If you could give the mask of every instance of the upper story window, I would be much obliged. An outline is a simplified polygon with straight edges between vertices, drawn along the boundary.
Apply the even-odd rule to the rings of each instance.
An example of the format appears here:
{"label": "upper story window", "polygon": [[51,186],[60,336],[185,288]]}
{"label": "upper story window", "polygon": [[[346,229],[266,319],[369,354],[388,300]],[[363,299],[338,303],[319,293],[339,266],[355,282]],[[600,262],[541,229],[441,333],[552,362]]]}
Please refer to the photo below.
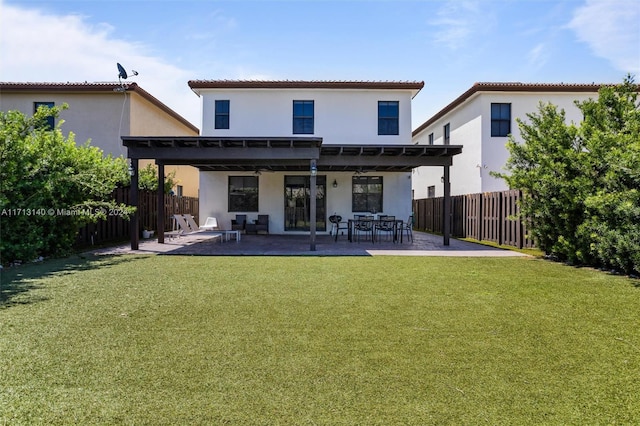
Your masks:
{"label": "upper story window", "polygon": [[293,134],[314,134],[314,100],[293,100]]}
{"label": "upper story window", "polygon": [[382,176],[352,176],[352,212],[368,212],[375,213],[383,211],[383,201],[382,197],[383,193],[383,180]]}
{"label": "upper story window", "polygon": [[258,201],[259,197],[258,185],[259,181],[257,176],[229,176],[228,195],[229,193],[228,206],[228,212],[255,212],[259,211]]}
{"label": "upper story window", "polygon": [[399,135],[399,101],[378,101],[378,135]]}
{"label": "upper story window", "polygon": [[491,103],[491,137],[501,137],[508,136],[511,132],[510,128],[511,120],[511,103]]}
{"label": "upper story window", "polygon": [[230,100],[215,100],[215,129],[230,129]]}
{"label": "upper story window", "polygon": [[450,123],[447,123],[443,128],[443,136],[444,142],[442,142],[446,145],[449,145],[450,143]]}
{"label": "upper story window", "polygon": [[[55,104],[54,102],[34,102],[34,114],[37,112],[38,108],[42,106],[42,107],[53,108]],[[55,126],[55,117],[51,116],[49,116],[46,121],[46,126],[45,130],[53,130]]]}
{"label": "upper story window", "polygon": [[428,144],[430,145],[434,145],[434,133],[430,133],[428,136]]}

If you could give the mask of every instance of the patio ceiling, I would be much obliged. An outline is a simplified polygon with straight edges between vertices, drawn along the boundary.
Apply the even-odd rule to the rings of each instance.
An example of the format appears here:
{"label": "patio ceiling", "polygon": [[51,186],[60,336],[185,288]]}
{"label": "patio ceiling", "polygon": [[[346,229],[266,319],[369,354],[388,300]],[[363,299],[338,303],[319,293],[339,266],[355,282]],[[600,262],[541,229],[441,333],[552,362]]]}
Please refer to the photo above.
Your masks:
{"label": "patio ceiling", "polygon": [[462,153],[462,145],[401,145],[323,144],[321,138],[247,138],[233,137],[229,138],[209,137],[122,137],[123,143],[128,149],[128,157],[134,159],[154,159],[159,163],[167,165],[191,165],[203,171],[308,171],[312,159],[317,160],[317,171],[369,172],[367,171],[390,172],[409,171],[418,166],[452,166],[452,156]]}

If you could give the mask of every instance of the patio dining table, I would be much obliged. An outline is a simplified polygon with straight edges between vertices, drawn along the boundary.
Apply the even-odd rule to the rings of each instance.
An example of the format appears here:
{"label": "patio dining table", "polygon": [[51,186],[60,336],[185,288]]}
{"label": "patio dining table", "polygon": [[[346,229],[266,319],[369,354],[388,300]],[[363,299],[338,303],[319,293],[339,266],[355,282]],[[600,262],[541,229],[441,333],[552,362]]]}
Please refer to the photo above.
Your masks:
{"label": "patio dining table", "polygon": [[404,221],[400,219],[368,219],[348,219],[348,238],[349,242],[353,242],[353,233],[356,222],[365,221],[370,221],[374,231],[372,234],[372,242],[376,243],[375,242],[375,228],[379,225],[384,222],[394,222],[393,237],[393,241],[394,243],[398,241],[398,233],[400,243],[404,242],[403,241],[403,235],[402,230]]}

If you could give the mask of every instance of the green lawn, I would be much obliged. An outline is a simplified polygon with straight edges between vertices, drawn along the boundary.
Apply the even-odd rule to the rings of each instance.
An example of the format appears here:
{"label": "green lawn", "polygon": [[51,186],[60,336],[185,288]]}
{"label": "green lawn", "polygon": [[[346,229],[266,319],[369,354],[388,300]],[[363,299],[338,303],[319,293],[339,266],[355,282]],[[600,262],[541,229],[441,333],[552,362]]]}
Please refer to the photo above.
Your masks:
{"label": "green lawn", "polygon": [[58,260],[3,271],[0,316],[0,424],[171,424],[325,424],[329,425],[520,424],[640,424],[640,282],[588,269],[578,269],[537,259],[509,258],[330,257],[222,257],[122,256],[117,257]]}

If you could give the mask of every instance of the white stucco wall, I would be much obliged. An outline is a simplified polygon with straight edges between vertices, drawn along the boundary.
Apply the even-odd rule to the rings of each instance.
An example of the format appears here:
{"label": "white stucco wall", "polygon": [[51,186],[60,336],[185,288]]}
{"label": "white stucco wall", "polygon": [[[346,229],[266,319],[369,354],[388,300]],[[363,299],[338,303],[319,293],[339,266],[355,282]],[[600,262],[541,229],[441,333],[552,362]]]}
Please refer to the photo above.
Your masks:
{"label": "white stucco wall", "polygon": [[[277,89],[202,89],[203,122],[202,135],[230,137],[236,136],[275,137],[313,136],[323,138],[323,144],[411,144],[411,93],[407,90],[399,90]],[[293,134],[293,100],[314,100],[314,134]],[[378,101],[399,101],[399,135],[378,135]],[[215,100],[230,100],[230,129],[214,129]]]}
{"label": "white stucco wall", "polygon": [[[228,212],[228,177],[245,175],[252,176],[252,173],[200,172],[200,208],[199,215],[201,223],[209,216],[216,217],[221,228],[226,229],[231,229],[231,219],[234,219],[236,214],[246,214],[249,221],[257,219],[257,214],[270,214],[270,233],[277,234],[285,234],[284,227],[285,218],[284,205],[284,173],[262,173],[259,178],[259,212]],[[383,176],[383,207],[384,211],[379,213],[394,215],[399,219],[406,220],[411,212],[411,182],[409,173],[373,173],[370,175]],[[319,173],[319,176],[326,176],[326,208],[327,234],[331,228],[327,218],[335,212],[345,219],[352,218],[355,212],[351,212],[352,173]],[[333,188],[332,184],[335,178],[338,184],[338,188]],[[304,175],[301,173],[287,173],[287,175]]]}
{"label": "white stucco wall", "polygon": [[[515,118],[528,121],[526,114],[537,112],[540,101],[549,102],[565,110],[567,122],[579,123],[582,119],[582,113],[574,104],[575,100],[581,101],[597,97],[597,93],[579,93],[575,92],[561,93],[526,92],[482,92],[475,95],[412,138],[414,143],[427,144],[429,134],[434,132],[434,144],[442,144],[443,126],[447,123],[451,123],[451,145],[463,145],[463,153],[453,158],[453,165],[451,169],[451,194],[458,195],[485,192],[499,191],[508,189],[505,182],[490,175],[491,171],[502,172],[509,155],[506,147],[507,137],[491,137],[491,103],[511,103],[511,130],[517,141],[523,142]],[[443,196],[444,190],[440,180],[443,171],[438,168],[422,168],[414,170],[412,181],[415,199],[426,198],[428,185],[436,185],[436,197]]]}

